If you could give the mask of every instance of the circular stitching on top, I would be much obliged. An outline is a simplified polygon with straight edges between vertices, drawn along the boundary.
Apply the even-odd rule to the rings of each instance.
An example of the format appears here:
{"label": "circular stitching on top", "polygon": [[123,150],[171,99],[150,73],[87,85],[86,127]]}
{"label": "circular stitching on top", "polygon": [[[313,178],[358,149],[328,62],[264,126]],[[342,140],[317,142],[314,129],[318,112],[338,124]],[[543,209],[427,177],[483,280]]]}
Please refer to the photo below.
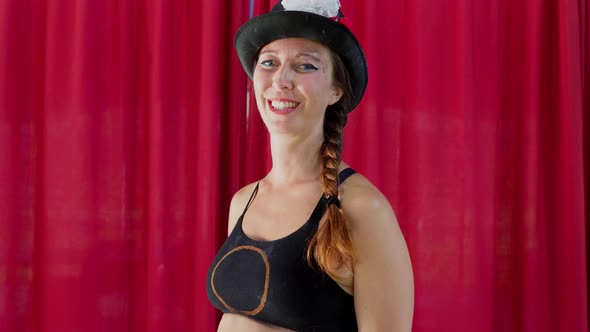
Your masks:
{"label": "circular stitching on top", "polygon": [[[224,255],[218,262],[214,268],[211,278],[211,285],[213,292],[217,298],[230,312],[234,313],[238,313],[249,316],[253,316],[257,314],[262,311],[265,305],[267,297],[269,285],[270,267],[268,259],[264,251],[256,247],[252,246],[238,246]],[[218,293],[215,287],[214,281],[216,271],[222,261],[231,254],[235,252],[241,250],[250,250],[255,252],[259,254],[262,258],[265,265],[265,277],[263,293],[259,305],[255,309],[251,310],[240,310],[232,307],[224,301],[222,297]]]}

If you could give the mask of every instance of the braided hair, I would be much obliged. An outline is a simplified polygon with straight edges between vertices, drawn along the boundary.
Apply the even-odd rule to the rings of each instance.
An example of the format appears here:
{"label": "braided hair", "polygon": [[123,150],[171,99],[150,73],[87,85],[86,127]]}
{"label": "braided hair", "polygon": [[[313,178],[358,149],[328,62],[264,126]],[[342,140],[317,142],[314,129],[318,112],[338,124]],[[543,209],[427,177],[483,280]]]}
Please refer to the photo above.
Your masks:
{"label": "braided hair", "polygon": [[[324,198],[338,197],[339,183],[338,173],[343,146],[343,130],[347,120],[347,115],[353,102],[351,79],[341,58],[335,53],[331,51],[334,68],[334,84],[344,92],[339,101],[332,105],[328,106],[325,115],[323,127],[324,133],[324,141],[321,146],[320,153],[322,168],[320,177]],[[327,218],[310,241],[307,251],[307,260],[310,265],[318,267],[334,279],[338,279],[337,270],[343,267],[353,268],[356,262],[356,258],[349,230],[340,206],[335,204],[328,204],[327,209]]]}

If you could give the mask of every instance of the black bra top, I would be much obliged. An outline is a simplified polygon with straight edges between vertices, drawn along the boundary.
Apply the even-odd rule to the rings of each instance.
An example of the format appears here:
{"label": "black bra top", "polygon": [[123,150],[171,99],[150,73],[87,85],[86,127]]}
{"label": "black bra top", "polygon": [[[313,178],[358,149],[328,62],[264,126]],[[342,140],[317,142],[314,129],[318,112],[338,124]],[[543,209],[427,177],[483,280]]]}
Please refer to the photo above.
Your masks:
{"label": "black bra top", "polygon": [[[272,241],[257,241],[251,239],[243,233],[242,222],[245,213],[256,195],[258,189],[257,185],[246,207],[229,236],[217,254],[209,269],[207,281],[208,298],[212,304],[223,312],[239,314],[271,324],[297,331],[339,332],[357,331],[357,327],[353,297],[347,293],[330,277],[318,269],[311,269],[306,260],[307,243],[316,232],[319,222],[326,210],[326,200],[322,197],[306,223],[288,236]],[[348,167],[339,174],[340,184],[350,176],[356,172]]]}

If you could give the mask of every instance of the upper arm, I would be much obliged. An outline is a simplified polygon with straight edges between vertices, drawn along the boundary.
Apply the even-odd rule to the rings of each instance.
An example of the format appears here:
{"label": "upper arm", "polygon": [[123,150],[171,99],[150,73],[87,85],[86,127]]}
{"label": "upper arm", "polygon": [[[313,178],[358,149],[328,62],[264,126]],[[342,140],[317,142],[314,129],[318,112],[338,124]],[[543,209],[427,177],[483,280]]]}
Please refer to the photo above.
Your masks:
{"label": "upper arm", "polygon": [[402,332],[411,331],[414,305],[414,288],[412,268],[406,243],[394,213],[388,201],[377,189],[371,186],[362,186],[353,194],[345,212],[350,229],[353,245],[357,258],[357,263],[354,268],[354,299],[359,331],[389,331]]}

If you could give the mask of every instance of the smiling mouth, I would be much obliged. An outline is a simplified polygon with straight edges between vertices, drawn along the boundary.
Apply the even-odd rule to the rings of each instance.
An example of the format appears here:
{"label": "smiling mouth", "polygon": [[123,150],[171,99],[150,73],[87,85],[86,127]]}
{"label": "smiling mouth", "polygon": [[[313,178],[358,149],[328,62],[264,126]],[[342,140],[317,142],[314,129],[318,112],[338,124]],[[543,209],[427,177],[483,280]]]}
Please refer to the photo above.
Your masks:
{"label": "smiling mouth", "polygon": [[291,101],[277,100],[268,100],[268,104],[271,111],[275,113],[281,114],[285,114],[289,113],[293,111],[298,107],[300,103],[295,102]]}

